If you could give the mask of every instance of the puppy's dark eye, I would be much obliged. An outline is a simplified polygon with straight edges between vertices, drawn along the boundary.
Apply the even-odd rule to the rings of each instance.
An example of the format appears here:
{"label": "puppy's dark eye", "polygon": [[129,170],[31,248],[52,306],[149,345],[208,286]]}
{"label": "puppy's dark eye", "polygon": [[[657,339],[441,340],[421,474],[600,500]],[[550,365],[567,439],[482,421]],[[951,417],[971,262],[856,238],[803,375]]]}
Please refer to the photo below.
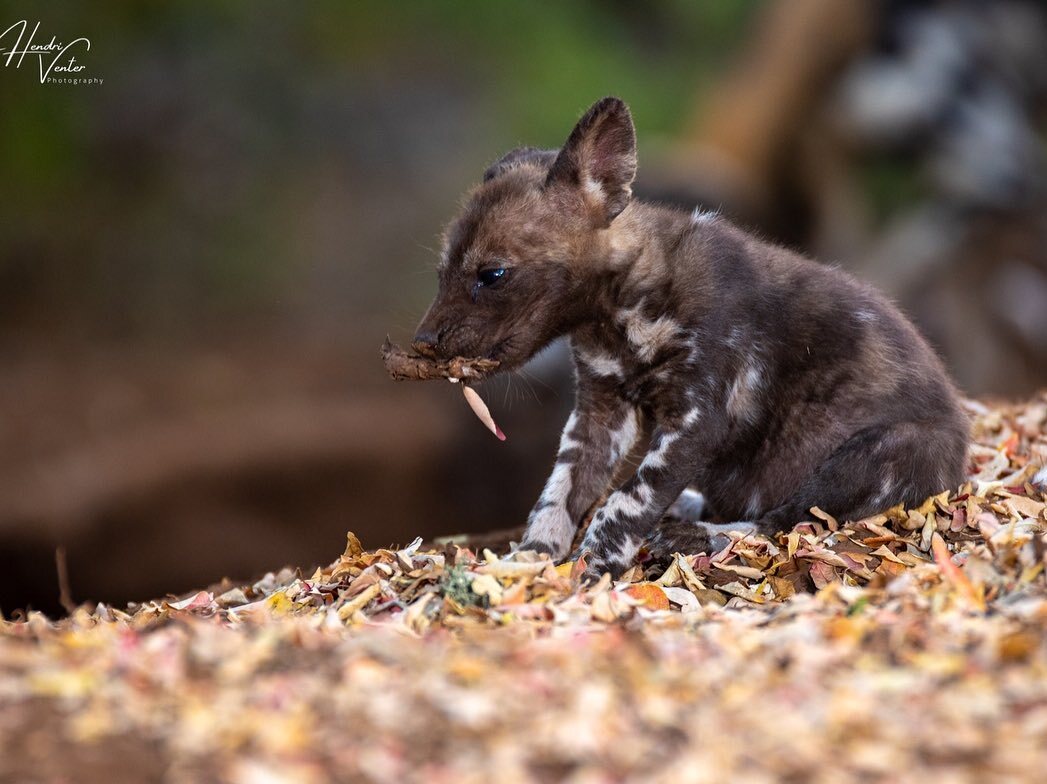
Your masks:
{"label": "puppy's dark eye", "polygon": [[478,281],[481,286],[488,287],[494,286],[505,279],[508,271],[506,267],[493,267],[480,270],[478,273]]}

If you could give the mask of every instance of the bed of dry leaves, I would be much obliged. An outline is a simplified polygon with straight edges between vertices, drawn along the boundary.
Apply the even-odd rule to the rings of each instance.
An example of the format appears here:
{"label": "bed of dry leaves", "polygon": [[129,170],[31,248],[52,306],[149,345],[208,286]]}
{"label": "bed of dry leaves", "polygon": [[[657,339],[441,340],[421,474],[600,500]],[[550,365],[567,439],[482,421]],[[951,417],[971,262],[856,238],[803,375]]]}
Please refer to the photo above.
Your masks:
{"label": "bed of dry leaves", "polygon": [[811,522],[776,540],[739,536],[724,551],[635,568],[619,582],[580,587],[577,568],[456,548],[365,551],[351,533],[345,553],[329,567],[304,575],[288,568],[249,586],[232,586],[123,608],[83,607],[59,623],[38,615],[0,623],[0,781],[462,782],[768,781],[1042,781],[1047,769],[1047,551],[1045,497],[1028,481],[1047,456],[1047,395],[1022,406],[989,408],[976,405],[970,482],[914,508],[847,523],[814,511]]}

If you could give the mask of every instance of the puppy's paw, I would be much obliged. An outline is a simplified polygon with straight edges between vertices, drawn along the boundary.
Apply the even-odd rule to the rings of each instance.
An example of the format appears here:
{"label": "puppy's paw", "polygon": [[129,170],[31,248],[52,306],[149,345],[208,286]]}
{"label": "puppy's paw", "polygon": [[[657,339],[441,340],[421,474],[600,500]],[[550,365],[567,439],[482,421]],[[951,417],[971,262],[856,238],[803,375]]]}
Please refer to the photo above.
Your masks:
{"label": "puppy's paw", "polygon": [[668,559],[675,553],[693,554],[710,551],[712,546],[710,535],[700,523],[668,518],[663,520],[645,542],[644,546],[651,558],[658,560]]}
{"label": "puppy's paw", "polygon": [[575,553],[570,559],[577,563],[580,558],[584,557],[584,569],[579,577],[580,581],[591,586],[600,580],[605,573],[609,573],[612,579],[617,579],[630,565],[616,559],[604,557],[589,550],[584,549]]}
{"label": "puppy's paw", "polygon": [[517,549],[522,550],[529,549],[550,555],[557,562],[568,553],[576,533],[577,526],[573,523],[565,508],[561,505],[548,504],[541,500],[538,505],[529,515],[523,535],[523,540]]}
{"label": "puppy's paw", "polygon": [[669,519],[665,519],[645,542],[644,546],[653,559],[665,559],[676,553],[691,555],[701,553],[713,554],[721,550],[731,542],[730,532],[750,533],[757,529],[753,522],[743,521],[724,524],[716,524],[701,522],[691,522]]}

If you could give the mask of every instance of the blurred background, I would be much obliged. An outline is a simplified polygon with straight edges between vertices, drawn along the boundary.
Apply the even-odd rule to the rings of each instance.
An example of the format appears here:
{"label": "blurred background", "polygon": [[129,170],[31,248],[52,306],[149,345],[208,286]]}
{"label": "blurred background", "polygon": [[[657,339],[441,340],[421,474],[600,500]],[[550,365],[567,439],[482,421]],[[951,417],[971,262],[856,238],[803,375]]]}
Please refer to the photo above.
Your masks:
{"label": "blurred background", "polygon": [[55,552],[64,549],[72,598],[119,602],[183,591],[227,576],[244,580],[280,566],[328,563],[340,553],[348,529],[372,547],[410,539],[520,525],[541,487],[572,398],[565,352],[554,347],[517,378],[489,381],[484,395],[510,440],[490,438],[448,384],[394,384],[384,376],[377,352],[386,334],[406,340],[434,292],[439,229],[487,164],[520,143],[557,147],[588,104],[607,94],[621,95],[633,108],[640,142],[640,195],[719,210],[765,236],[852,270],[886,290],[918,321],[970,395],[1020,397],[1047,383],[1047,220],[1044,159],[1047,122],[1047,21],[1040,1],[913,2],[864,0],[485,2],[452,3],[49,4],[0,2],[0,31],[21,20],[41,23],[38,42],[91,39],[77,59],[102,85],[40,84],[36,63],[0,64],[0,608],[59,610]]}

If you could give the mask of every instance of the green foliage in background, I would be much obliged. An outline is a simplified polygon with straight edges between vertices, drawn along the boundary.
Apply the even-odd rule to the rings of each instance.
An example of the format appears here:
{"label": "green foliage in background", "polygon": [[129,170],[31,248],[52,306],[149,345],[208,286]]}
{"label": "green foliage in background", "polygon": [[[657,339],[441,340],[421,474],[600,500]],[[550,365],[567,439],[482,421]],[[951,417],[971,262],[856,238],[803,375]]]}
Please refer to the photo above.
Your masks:
{"label": "green foliage in background", "polygon": [[[3,4],[0,23],[40,19],[44,38],[90,37],[92,50],[81,58],[106,82],[101,86],[39,85],[32,67],[0,70],[5,109],[0,114],[0,163],[6,220],[0,222],[0,329],[27,317],[52,322],[84,310],[86,324],[104,321],[115,334],[155,326],[201,323],[200,317],[283,307],[308,309],[330,292],[354,287],[323,266],[367,269],[373,256],[401,253],[386,269],[406,268],[416,247],[403,237],[429,237],[483,161],[518,142],[557,146],[579,112],[604,94],[620,94],[633,106],[640,132],[648,137],[672,134],[694,119],[697,101],[741,39],[756,2],[487,2],[366,1],[353,3],[109,4],[51,5]],[[410,148],[424,136],[428,112],[450,102],[469,110],[433,128],[455,129],[455,138],[425,140],[450,176],[416,182]],[[392,245],[362,235],[379,229],[373,215],[352,202],[365,189],[392,215],[409,201],[419,212],[382,228]],[[312,239],[332,225],[344,232],[345,259],[316,262]],[[385,302],[360,294],[359,302],[335,303],[332,308],[385,307]],[[387,116],[367,114],[382,106]],[[354,153],[340,160],[339,147]]]}

